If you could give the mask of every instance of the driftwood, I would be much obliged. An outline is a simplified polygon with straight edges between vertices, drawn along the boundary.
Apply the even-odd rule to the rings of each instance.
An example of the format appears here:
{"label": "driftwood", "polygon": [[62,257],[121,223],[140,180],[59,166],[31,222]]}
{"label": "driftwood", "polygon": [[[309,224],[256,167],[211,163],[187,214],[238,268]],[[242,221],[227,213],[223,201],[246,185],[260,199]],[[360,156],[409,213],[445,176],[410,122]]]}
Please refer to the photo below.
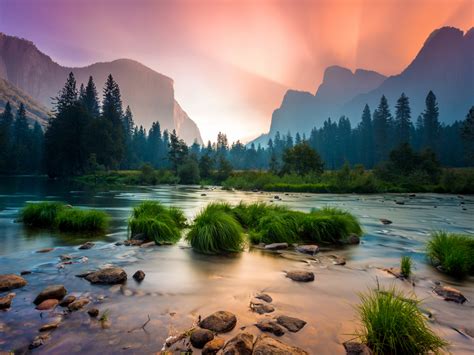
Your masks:
{"label": "driftwood", "polygon": [[175,336],[171,336],[167,338],[165,343],[166,347],[170,347],[176,343],[184,339],[190,335],[195,329],[195,327],[193,327]]}
{"label": "driftwood", "polygon": [[142,329],[146,332],[145,326],[146,328],[146,326],[151,320],[150,316],[148,314],[148,319],[143,325],[132,329],[127,332],[130,333],[136,330]]}

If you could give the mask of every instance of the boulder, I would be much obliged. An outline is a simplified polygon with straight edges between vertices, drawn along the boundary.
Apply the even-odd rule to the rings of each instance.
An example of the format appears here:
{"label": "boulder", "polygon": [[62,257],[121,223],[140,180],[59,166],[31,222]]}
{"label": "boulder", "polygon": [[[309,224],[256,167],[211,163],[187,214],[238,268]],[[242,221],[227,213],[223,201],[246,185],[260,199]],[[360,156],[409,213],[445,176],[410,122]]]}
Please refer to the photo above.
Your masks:
{"label": "boulder", "polygon": [[50,252],[54,250],[54,248],[45,248],[43,249],[37,250],[36,253],[46,253]]}
{"label": "boulder", "polygon": [[292,332],[297,332],[300,330],[307,324],[306,321],[296,318],[283,315],[276,317],[278,324],[284,327],[288,330]]}
{"label": "boulder", "polygon": [[27,283],[25,279],[20,276],[13,274],[4,274],[0,275],[0,292],[7,291],[18,288],[24,287]]}
{"label": "boulder", "polygon": [[254,344],[253,355],[275,355],[273,354],[282,355],[309,355],[309,353],[299,348],[288,345],[284,343],[265,334],[260,334]]}
{"label": "boulder", "polygon": [[466,297],[458,290],[454,288],[451,287],[438,285],[433,290],[436,294],[444,298],[444,300],[462,304],[467,301]]}
{"label": "boulder", "polygon": [[217,354],[219,350],[223,348],[224,344],[224,339],[223,339],[219,337],[214,337],[214,339],[205,344],[202,350],[202,355],[213,355]]}
{"label": "boulder", "polygon": [[387,219],[382,218],[381,217],[380,222],[385,225],[389,225],[393,223],[392,221]]}
{"label": "boulder", "polygon": [[76,297],[72,295],[67,295],[59,304],[59,306],[64,307],[68,307],[69,305],[70,304],[76,300]]}
{"label": "boulder", "polygon": [[280,250],[289,248],[287,243],[272,243],[270,244],[266,244],[264,248],[264,249],[269,250]]}
{"label": "boulder", "polygon": [[276,309],[271,305],[266,302],[259,299],[252,299],[250,302],[250,306],[251,310],[259,314],[271,313]]}
{"label": "boulder", "polygon": [[68,310],[72,312],[75,311],[77,311],[81,309],[90,302],[89,299],[85,298],[81,298],[77,300],[68,305]]}
{"label": "boulder", "polygon": [[296,270],[294,271],[288,271],[286,275],[286,277],[287,277],[294,281],[303,282],[309,282],[314,281],[315,277],[313,272],[307,271],[302,271]]}
{"label": "boulder", "polygon": [[364,344],[351,341],[343,343],[347,355],[371,355],[373,354],[371,350],[368,346]]}
{"label": "boulder", "polygon": [[33,349],[37,348],[41,346],[50,338],[50,334],[49,333],[45,333],[47,334],[44,334],[36,336],[30,344],[29,347],[30,350]]}
{"label": "boulder", "polygon": [[58,305],[59,301],[56,299],[48,299],[43,301],[38,305],[36,307],[37,310],[48,310],[52,309]]}
{"label": "boulder", "polygon": [[265,293],[260,293],[256,295],[255,298],[262,300],[268,303],[271,303],[272,301],[272,297],[269,295]]}
{"label": "boulder", "polygon": [[88,309],[87,313],[88,313],[90,317],[94,318],[98,316],[99,314],[99,310],[96,308],[92,308]]}
{"label": "boulder", "polygon": [[55,329],[59,326],[60,322],[61,321],[54,321],[56,322],[48,323],[40,327],[39,330],[40,332],[49,331]]}
{"label": "boulder", "polygon": [[214,339],[214,333],[211,331],[207,329],[197,329],[192,332],[192,333],[190,337],[191,344],[196,348],[201,349],[205,346],[205,344]]}
{"label": "boulder", "polygon": [[332,262],[335,265],[341,265],[341,266],[346,264],[346,259],[340,256],[334,255],[329,256],[333,259]]}
{"label": "boulder", "polygon": [[90,249],[95,246],[95,243],[89,241],[85,243],[80,246],[79,249],[84,250]]}
{"label": "boulder", "polygon": [[253,342],[254,338],[252,334],[246,333],[240,333],[228,341],[225,345],[223,349],[223,355],[251,355],[253,348]]}
{"label": "boulder", "polygon": [[257,328],[264,332],[267,332],[272,333],[277,336],[282,336],[285,332],[283,328],[276,322],[272,320],[266,319],[264,319],[259,321],[256,325]]}
{"label": "boulder", "polygon": [[142,282],[145,277],[145,273],[141,270],[139,270],[134,273],[133,278],[138,282]]}
{"label": "boulder", "polygon": [[210,315],[202,320],[199,325],[201,328],[210,330],[217,333],[223,333],[231,331],[235,326],[237,322],[236,316],[230,312],[224,311],[219,311]]}
{"label": "boulder", "polygon": [[110,268],[105,268],[95,272],[89,274],[84,278],[88,281],[94,284],[116,284],[123,283],[127,280],[127,276],[126,272],[122,269],[117,267],[108,267]]}
{"label": "boulder", "polygon": [[51,285],[42,290],[37,296],[34,301],[34,304],[38,305],[39,304],[45,300],[50,299],[62,300],[67,293],[67,291],[63,285]]}
{"label": "boulder", "polygon": [[10,308],[13,298],[17,295],[14,293],[9,293],[9,294],[3,297],[0,297],[0,310],[4,310]]}
{"label": "boulder", "polygon": [[30,270],[24,270],[20,272],[20,275],[24,276],[22,275],[28,275],[32,273]]}
{"label": "boulder", "polygon": [[319,246],[317,245],[300,245],[296,247],[296,250],[301,253],[312,255],[314,255],[319,252]]}

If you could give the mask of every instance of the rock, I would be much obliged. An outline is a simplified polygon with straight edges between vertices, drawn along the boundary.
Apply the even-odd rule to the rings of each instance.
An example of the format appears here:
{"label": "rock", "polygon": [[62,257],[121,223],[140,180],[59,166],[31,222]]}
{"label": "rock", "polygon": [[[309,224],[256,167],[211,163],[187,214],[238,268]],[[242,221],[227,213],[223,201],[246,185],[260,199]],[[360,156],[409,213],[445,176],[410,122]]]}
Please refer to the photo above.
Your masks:
{"label": "rock", "polygon": [[277,323],[282,326],[286,328],[288,330],[292,332],[297,332],[303,328],[307,323],[306,321],[296,318],[283,315],[277,317]]}
{"label": "rock", "polygon": [[276,322],[272,320],[266,319],[264,319],[259,321],[256,325],[257,328],[264,332],[267,332],[272,333],[277,336],[282,336],[285,332],[283,328]]}
{"label": "rock", "polygon": [[60,322],[58,321],[50,323],[44,325],[39,328],[39,331],[42,332],[51,330],[55,329],[59,326]]}
{"label": "rock", "polygon": [[138,282],[142,282],[145,277],[145,273],[141,270],[139,270],[134,273],[133,278]]}
{"label": "rock", "polygon": [[207,194],[203,193],[200,195],[204,197],[205,196],[207,196]]}
{"label": "rock", "polygon": [[202,355],[213,355],[217,354],[218,351],[223,348],[224,344],[224,339],[223,339],[219,337],[214,337],[214,339],[205,344],[202,350]]}
{"label": "rock", "polygon": [[277,200],[281,198],[277,195],[275,195],[274,198],[275,199]]}
{"label": "rock", "polygon": [[385,225],[388,225],[394,223],[390,220],[386,219],[382,218],[381,220],[380,218],[380,222]]}
{"label": "rock", "polygon": [[142,240],[130,239],[131,240],[126,240],[122,243],[126,246],[141,246],[146,241]]}
{"label": "rock", "polygon": [[219,333],[223,333],[231,331],[235,326],[237,322],[237,319],[235,315],[229,312],[225,311],[219,311],[210,315],[202,320],[199,324],[201,328],[207,329]]}
{"label": "rock", "polygon": [[394,202],[398,205],[403,205],[406,203],[403,201],[396,201]]}
{"label": "rock", "polygon": [[191,343],[195,348],[202,349],[205,345],[205,344],[214,339],[214,333],[211,331],[207,329],[197,329],[192,332],[190,339]]}
{"label": "rock", "polygon": [[364,344],[351,341],[343,343],[347,355],[370,355],[373,353],[372,352],[368,346]]}
{"label": "rock", "polygon": [[334,255],[329,256],[334,260],[332,261],[334,265],[341,265],[341,266],[346,264],[346,259],[340,256]]}
{"label": "rock", "polygon": [[84,278],[88,281],[94,284],[116,284],[123,283],[127,280],[127,276],[126,272],[122,269],[117,267],[112,267],[108,268],[105,268],[95,272],[89,274]]}
{"label": "rock", "polygon": [[70,304],[76,300],[76,297],[72,295],[67,295],[59,304],[59,306],[64,307],[68,307],[69,305]]}
{"label": "rock", "polygon": [[80,246],[79,249],[84,250],[90,249],[95,246],[95,243],[89,241],[85,243]]}
{"label": "rock", "polygon": [[72,312],[75,311],[77,311],[81,309],[90,302],[89,299],[85,298],[81,298],[77,300],[68,305],[68,310]]}
{"label": "rock", "polygon": [[87,314],[88,312],[89,316],[94,318],[98,316],[99,314],[99,310],[96,308],[90,308],[89,310],[88,308]]}
{"label": "rock", "polygon": [[142,233],[137,233],[139,234],[132,235],[130,239],[130,240],[141,241],[146,241],[147,239],[147,237]]}
{"label": "rock", "polygon": [[22,275],[28,275],[32,273],[32,272],[28,270],[24,270],[20,272],[20,275],[24,276]]}
{"label": "rock", "polygon": [[50,338],[50,334],[49,333],[36,336],[29,346],[29,349],[33,349],[37,348],[41,346]]}
{"label": "rock", "polygon": [[20,276],[13,274],[3,274],[1,275],[0,276],[0,292],[7,291],[14,289],[23,287],[27,285],[27,281],[25,279]]}
{"label": "rock", "polygon": [[254,299],[250,301],[250,306],[251,310],[259,314],[271,313],[276,309],[271,305],[264,301],[258,299]]}
{"label": "rock", "polygon": [[287,243],[270,243],[272,244],[268,244],[263,247],[267,250],[280,250],[289,248]]}
{"label": "rock", "polygon": [[50,252],[54,250],[54,248],[45,248],[43,249],[37,250],[36,253],[46,253]]}
{"label": "rock", "polygon": [[37,310],[49,310],[57,306],[59,302],[57,299],[48,299],[43,301],[38,305],[36,307]]}
{"label": "rock", "polygon": [[303,282],[307,282],[314,281],[315,277],[313,272],[305,271],[288,271],[286,275],[286,277],[287,277],[294,281]]}
{"label": "rock", "polygon": [[436,294],[444,298],[444,300],[462,304],[467,301],[467,300],[463,294],[458,290],[454,288],[446,286],[442,286],[438,285],[433,290]]}
{"label": "rock", "polygon": [[157,245],[156,244],[154,241],[150,241],[152,242],[147,242],[140,245],[141,248],[149,248]]}
{"label": "rock", "polygon": [[223,355],[251,355],[253,348],[253,342],[254,338],[252,334],[246,333],[240,333],[228,341],[225,345],[223,349]]}
{"label": "rock", "polygon": [[296,247],[296,250],[301,253],[312,255],[314,255],[319,252],[319,246],[317,245],[301,245]]}
{"label": "rock", "polygon": [[360,239],[358,235],[352,233],[352,234],[349,235],[345,242],[346,244],[351,245],[355,245],[360,244]]}
{"label": "rock", "polygon": [[309,355],[307,352],[299,348],[288,345],[276,339],[272,338],[265,334],[258,335],[258,337],[254,345],[253,351],[252,355],[275,355],[273,354],[282,355]]}
{"label": "rock", "polygon": [[122,246],[124,243],[120,241],[117,242],[113,245],[118,246]]}
{"label": "rock", "polygon": [[61,261],[71,261],[73,258],[73,256],[65,254],[63,255],[62,255],[59,257]]}
{"label": "rock", "polygon": [[39,304],[43,301],[49,299],[53,299],[60,300],[64,298],[64,297],[67,293],[67,291],[63,285],[51,285],[42,290],[37,296],[34,301],[34,304],[38,305]]}
{"label": "rock", "polygon": [[10,293],[6,296],[2,297],[0,297],[0,310],[4,310],[10,308],[13,298],[17,295],[14,293]]}
{"label": "rock", "polygon": [[269,295],[265,293],[260,293],[256,295],[255,298],[262,300],[268,303],[271,303],[272,301],[272,297]]}

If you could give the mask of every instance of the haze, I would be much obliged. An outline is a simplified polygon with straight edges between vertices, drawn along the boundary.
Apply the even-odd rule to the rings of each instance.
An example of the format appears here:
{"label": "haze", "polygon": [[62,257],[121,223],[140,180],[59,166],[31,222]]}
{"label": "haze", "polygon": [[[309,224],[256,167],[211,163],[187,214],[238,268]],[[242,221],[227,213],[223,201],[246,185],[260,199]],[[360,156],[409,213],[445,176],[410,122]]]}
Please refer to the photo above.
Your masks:
{"label": "haze", "polygon": [[448,25],[466,30],[474,25],[472,0],[426,0],[266,1],[226,1],[210,0],[152,1],[140,0],[136,2],[104,0],[68,1],[52,0],[0,0],[0,32],[27,38],[33,41],[39,49],[48,54],[59,64],[71,66],[83,66],[96,62],[124,58],[134,59],[174,79],[177,99],[190,116],[199,126],[204,140],[214,140],[219,131],[226,132],[230,140],[240,139],[246,141],[268,130],[272,112],[280,103],[286,90],[290,88],[315,92],[321,80],[325,67],[335,64],[351,68],[368,68],[390,76],[401,71],[416,54],[429,34],[436,28]]}

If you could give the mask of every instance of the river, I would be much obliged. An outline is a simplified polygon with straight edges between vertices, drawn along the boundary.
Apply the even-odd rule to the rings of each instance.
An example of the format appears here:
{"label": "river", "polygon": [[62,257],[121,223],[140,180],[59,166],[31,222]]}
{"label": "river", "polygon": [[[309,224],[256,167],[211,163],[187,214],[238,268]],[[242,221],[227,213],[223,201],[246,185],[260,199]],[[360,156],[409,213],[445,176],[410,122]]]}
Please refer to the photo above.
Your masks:
{"label": "river", "polygon": [[[76,186],[36,177],[0,178],[0,274],[29,271],[27,286],[16,290],[11,310],[0,313],[0,351],[22,350],[27,348],[42,324],[62,316],[60,309],[50,312],[38,312],[31,303],[38,292],[47,285],[62,283],[71,294],[91,297],[96,308],[108,315],[106,324],[90,318],[86,312],[77,312],[67,315],[45,344],[34,351],[47,354],[78,353],[155,353],[161,349],[167,337],[191,327],[198,318],[219,310],[227,310],[237,314],[237,327],[231,332],[223,335],[227,340],[243,329],[256,335],[261,332],[252,324],[261,318],[284,314],[304,319],[308,324],[298,333],[287,332],[280,340],[304,349],[311,354],[344,354],[343,342],[352,338],[358,326],[355,307],[359,301],[358,294],[376,286],[377,282],[387,287],[394,286],[423,300],[423,307],[434,314],[430,324],[436,332],[451,343],[449,350],[456,354],[472,354],[474,329],[474,307],[470,301],[462,305],[446,302],[432,293],[435,282],[456,287],[470,300],[474,300],[474,277],[459,281],[443,275],[428,265],[424,251],[430,232],[438,229],[474,235],[474,196],[418,194],[414,197],[403,194],[372,195],[294,194],[279,193],[281,200],[274,200],[275,194],[231,191],[180,186],[134,187],[113,191],[87,191]],[[182,240],[176,245],[147,248],[131,247],[114,244],[127,238],[127,220],[133,207],[143,200],[155,200],[182,208],[190,221],[208,202],[220,200],[232,203],[256,201],[283,204],[293,209],[305,211],[326,206],[336,206],[349,211],[359,218],[364,230],[361,245],[320,252],[314,261],[291,252],[274,253],[252,248],[233,257],[207,256],[195,253]],[[30,231],[14,221],[25,202],[62,200],[76,207],[101,209],[112,216],[111,227],[106,235],[94,239],[96,246],[89,250],[78,250],[79,244],[92,239],[87,235],[70,235],[47,231]],[[110,264],[124,268],[130,278],[124,288],[92,285],[75,275]],[[401,255],[411,255],[415,264],[413,283],[399,280],[379,269],[385,267],[398,266]],[[272,295],[275,312],[268,315],[259,315],[249,310],[249,302],[255,294],[262,291]],[[312,283],[298,283],[285,278],[284,270],[312,270],[317,277]],[[58,267],[62,254],[86,257],[70,265]],[[130,277],[139,268],[146,273],[145,280],[139,284]],[[345,257],[346,266],[332,265],[330,254]],[[382,225],[379,218],[387,218],[394,222],[390,225]],[[50,253],[36,253],[43,248],[55,248]],[[141,329],[149,317],[150,321]]]}

